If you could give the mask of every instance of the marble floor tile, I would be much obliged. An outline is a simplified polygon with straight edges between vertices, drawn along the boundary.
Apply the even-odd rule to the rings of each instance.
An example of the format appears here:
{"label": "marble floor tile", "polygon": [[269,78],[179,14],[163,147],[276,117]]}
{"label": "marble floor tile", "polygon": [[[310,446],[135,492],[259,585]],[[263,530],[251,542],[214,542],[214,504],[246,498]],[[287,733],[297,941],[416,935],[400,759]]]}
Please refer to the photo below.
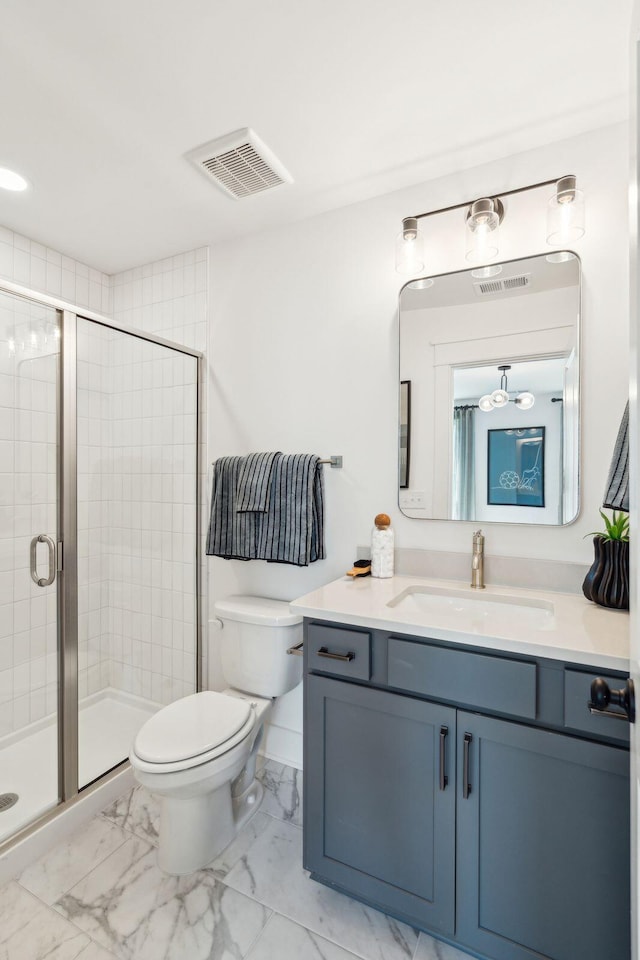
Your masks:
{"label": "marble floor tile", "polygon": [[415,960],[473,960],[473,956],[457,948],[437,940],[422,931],[420,936],[414,959]]}
{"label": "marble floor tile", "polygon": [[129,792],[112,803],[102,812],[102,816],[124,829],[154,844],[158,844],[160,816],[160,801],[141,786],[136,786]]}
{"label": "marble floor tile", "polygon": [[77,960],[119,960],[117,956],[91,940],[89,944],[78,957]]}
{"label": "marble floor tile", "polygon": [[332,943],[301,926],[275,913],[269,921],[263,932],[249,954],[248,960],[309,960],[359,960],[355,955]]}
{"label": "marble floor tile", "polygon": [[26,869],[19,878],[21,885],[48,904],[52,904],[103,860],[116,850],[128,838],[128,834],[111,823],[97,817],[88,822],[77,834],[58,846]]}
{"label": "marble floor tile", "polygon": [[161,872],[156,864],[156,851],[150,844],[136,837],[131,837],[54,905],[58,910],[92,938],[123,960],[239,960],[246,955],[269,918],[270,910],[223,884],[211,873],[203,871],[184,877],[171,877]]}
{"label": "marble floor tile", "polygon": [[219,878],[224,878],[247,851],[261,832],[271,823],[272,818],[260,810],[252,818],[240,832],[228,847],[213,861],[205,869]]}
{"label": "marble floor tile", "polygon": [[225,883],[242,893],[246,894],[327,939],[369,960],[412,960],[418,940],[418,932],[408,926],[310,879],[302,867],[302,832],[297,826],[273,819],[225,878]]}
{"label": "marble floor tile", "polygon": [[272,760],[262,758],[257,771],[257,777],[264,786],[264,795],[261,807],[262,811],[272,816],[298,825],[302,824],[302,772],[294,768]]}
{"label": "marble floor tile", "polygon": [[5,960],[78,960],[90,939],[57,913],[39,901],[16,882],[11,882],[0,889],[0,959]]}

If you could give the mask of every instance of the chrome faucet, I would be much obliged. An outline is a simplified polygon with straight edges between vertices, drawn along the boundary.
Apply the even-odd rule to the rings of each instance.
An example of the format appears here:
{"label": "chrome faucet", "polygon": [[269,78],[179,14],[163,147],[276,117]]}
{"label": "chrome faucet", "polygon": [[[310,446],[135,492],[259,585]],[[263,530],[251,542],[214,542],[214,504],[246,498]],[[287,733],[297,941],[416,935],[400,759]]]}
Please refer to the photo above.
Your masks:
{"label": "chrome faucet", "polygon": [[485,585],[484,580],[484,536],[480,529],[473,534],[473,548],[472,561],[471,588],[484,589]]}

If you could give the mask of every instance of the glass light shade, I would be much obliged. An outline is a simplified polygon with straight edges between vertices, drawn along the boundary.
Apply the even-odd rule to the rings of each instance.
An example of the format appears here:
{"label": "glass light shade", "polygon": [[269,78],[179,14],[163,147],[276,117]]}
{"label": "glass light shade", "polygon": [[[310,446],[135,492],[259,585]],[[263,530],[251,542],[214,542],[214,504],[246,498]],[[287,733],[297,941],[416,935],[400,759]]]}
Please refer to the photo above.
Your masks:
{"label": "glass light shade", "polygon": [[509,401],[509,396],[506,391],[501,389],[497,389],[491,393],[490,398],[494,407],[497,408],[501,408],[507,405]]}
{"label": "glass light shade", "polygon": [[526,391],[519,394],[516,398],[516,403],[519,408],[523,410],[529,410],[534,406],[535,402],[535,397],[530,391]]}
{"label": "glass light shade", "polygon": [[489,412],[494,409],[494,405],[492,399],[490,395],[483,395],[479,400],[478,404],[479,408],[482,412]]}
{"label": "glass light shade", "polygon": [[427,289],[434,285],[434,281],[433,278],[423,278],[416,280],[409,283],[408,286],[412,289],[422,290]]}
{"label": "glass light shade", "polygon": [[423,234],[417,229],[411,234],[406,236],[404,230],[396,237],[396,271],[404,275],[416,275],[421,273],[424,269],[425,264],[424,247],[424,241]]}
{"label": "glass light shade", "polygon": [[546,261],[550,263],[563,263],[575,259],[575,255],[569,251],[558,251],[545,256]]}
{"label": "glass light shade", "polygon": [[502,265],[496,264],[473,269],[471,272],[472,276],[477,279],[487,279],[499,275],[502,271]]}
{"label": "glass light shade", "polygon": [[547,244],[554,246],[565,246],[581,238],[585,232],[585,213],[584,194],[575,188],[557,192],[548,202],[547,219]]}
{"label": "glass light shade", "polygon": [[482,264],[495,258],[499,251],[499,229],[500,217],[494,206],[494,200],[486,198],[474,202],[469,211],[466,222],[466,258],[469,262]]}

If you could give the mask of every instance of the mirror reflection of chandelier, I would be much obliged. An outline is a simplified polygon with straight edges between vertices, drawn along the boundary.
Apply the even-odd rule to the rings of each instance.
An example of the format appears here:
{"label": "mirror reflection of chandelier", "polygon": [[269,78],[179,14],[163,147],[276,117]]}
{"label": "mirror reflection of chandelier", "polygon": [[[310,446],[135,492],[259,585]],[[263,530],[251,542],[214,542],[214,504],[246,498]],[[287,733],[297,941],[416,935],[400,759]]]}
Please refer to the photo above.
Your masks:
{"label": "mirror reflection of chandelier", "polygon": [[513,402],[522,410],[529,410],[535,405],[535,396],[529,391],[520,392],[512,401],[509,395],[508,388],[507,371],[511,370],[511,365],[504,364],[497,367],[501,374],[500,381],[500,386],[490,394],[483,395],[477,403],[481,411],[488,412],[505,407],[509,402]]}

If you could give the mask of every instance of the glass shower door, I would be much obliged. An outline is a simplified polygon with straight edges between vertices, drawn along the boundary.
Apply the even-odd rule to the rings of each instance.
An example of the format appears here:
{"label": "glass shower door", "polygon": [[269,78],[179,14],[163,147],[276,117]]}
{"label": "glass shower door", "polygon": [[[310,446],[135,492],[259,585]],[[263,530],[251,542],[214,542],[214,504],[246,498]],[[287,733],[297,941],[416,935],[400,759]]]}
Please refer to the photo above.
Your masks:
{"label": "glass shower door", "polygon": [[58,468],[60,315],[55,309],[0,292],[0,842],[59,803],[58,750],[58,713],[59,681],[57,555],[59,517]]}

